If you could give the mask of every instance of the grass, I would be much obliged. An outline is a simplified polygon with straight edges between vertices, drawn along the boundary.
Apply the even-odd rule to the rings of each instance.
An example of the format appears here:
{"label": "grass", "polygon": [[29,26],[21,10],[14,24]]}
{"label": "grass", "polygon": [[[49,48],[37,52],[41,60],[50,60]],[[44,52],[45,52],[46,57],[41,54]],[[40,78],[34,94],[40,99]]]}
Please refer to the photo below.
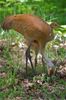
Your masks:
{"label": "grass", "polygon": [[[10,50],[11,43],[14,42],[19,42],[19,40],[22,41],[21,35],[19,33],[19,37],[14,31],[10,31],[8,34],[8,32],[1,34],[0,39],[4,39],[8,40],[8,42],[4,48],[1,53],[1,55],[0,59],[4,59],[4,61],[7,61],[2,65],[0,62],[1,67],[0,68],[0,74],[3,74],[1,75],[0,76],[0,100],[41,100],[39,99],[46,100],[65,100],[66,98],[66,79],[61,78],[58,76],[54,76],[50,77],[43,73],[43,69],[42,65],[38,65],[37,68],[37,75],[32,76],[32,72],[30,66],[28,69],[29,72],[28,77],[25,77],[25,64],[22,63],[25,62],[20,60],[23,59],[26,60],[22,57],[24,56],[21,52],[20,54],[16,51],[14,51],[14,52]],[[21,56],[21,59],[20,58]]]}

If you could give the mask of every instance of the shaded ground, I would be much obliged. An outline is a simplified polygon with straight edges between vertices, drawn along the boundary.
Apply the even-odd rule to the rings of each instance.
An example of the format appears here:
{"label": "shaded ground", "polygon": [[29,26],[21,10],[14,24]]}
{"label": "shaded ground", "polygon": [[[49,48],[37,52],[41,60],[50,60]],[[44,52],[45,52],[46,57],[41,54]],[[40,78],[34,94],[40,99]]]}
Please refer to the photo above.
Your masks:
{"label": "shaded ground", "polygon": [[[21,45],[19,42],[19,45],[15,43],[14,45],[14,43],[8,44],[6,40],[4,41],[0,41],[1,42],[0,49],[0,100],[66,100],[66,59],[65,59],[62,61],[56,60],[52,61],[56,64],[55,65],[59,66],[59,70],[58,68],[56,76],[52,76],[50,77],[43,73],[43,68],[41,64],[41,57],[39,54],[38,58],[37,75],[33,75],[32,72],[30,65],[29,63],[28,72],[29,72],[27,77],[26,78],[25,67],[25,51],[27,47],[22,43]],[[34,52],[33,54],[32,52],[32,56],[34,56]],[[33,58],[33,63],[34,61],[34,57]]]}

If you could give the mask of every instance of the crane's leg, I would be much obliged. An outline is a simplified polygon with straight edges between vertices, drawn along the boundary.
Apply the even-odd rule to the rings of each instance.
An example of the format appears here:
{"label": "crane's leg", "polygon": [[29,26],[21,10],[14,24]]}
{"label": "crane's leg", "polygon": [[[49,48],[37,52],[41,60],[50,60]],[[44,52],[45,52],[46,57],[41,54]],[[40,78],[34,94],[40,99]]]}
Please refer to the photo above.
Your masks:
{"label": "crane's leg", "polygon": [[27,72],[27,65],[28,67],[27,63],[28,65],[28,60],[29,60],[31,64],[32,69],[33,73],[34,71],[33,65],[30,53],[30,50],[31,44],[30,44],[26,51],[26,74]]}

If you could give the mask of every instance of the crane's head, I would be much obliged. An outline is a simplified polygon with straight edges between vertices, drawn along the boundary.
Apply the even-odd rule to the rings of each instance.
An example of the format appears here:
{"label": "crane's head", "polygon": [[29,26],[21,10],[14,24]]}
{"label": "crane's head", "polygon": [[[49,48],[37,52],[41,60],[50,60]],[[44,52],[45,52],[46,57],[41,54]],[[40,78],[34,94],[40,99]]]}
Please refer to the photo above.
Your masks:
{"label": "crane's head", "polygon": [[13,20],[11,16],[7,17],[6,17],[1,25],[1,26],[4,30],[8,30],[11,29],[12,25],[12,22]]}
{"label": "crane's head", "polygon": [[57,22],[53,22],[50,24],[51,28],[55,29],[60,27],[60,26]]}

